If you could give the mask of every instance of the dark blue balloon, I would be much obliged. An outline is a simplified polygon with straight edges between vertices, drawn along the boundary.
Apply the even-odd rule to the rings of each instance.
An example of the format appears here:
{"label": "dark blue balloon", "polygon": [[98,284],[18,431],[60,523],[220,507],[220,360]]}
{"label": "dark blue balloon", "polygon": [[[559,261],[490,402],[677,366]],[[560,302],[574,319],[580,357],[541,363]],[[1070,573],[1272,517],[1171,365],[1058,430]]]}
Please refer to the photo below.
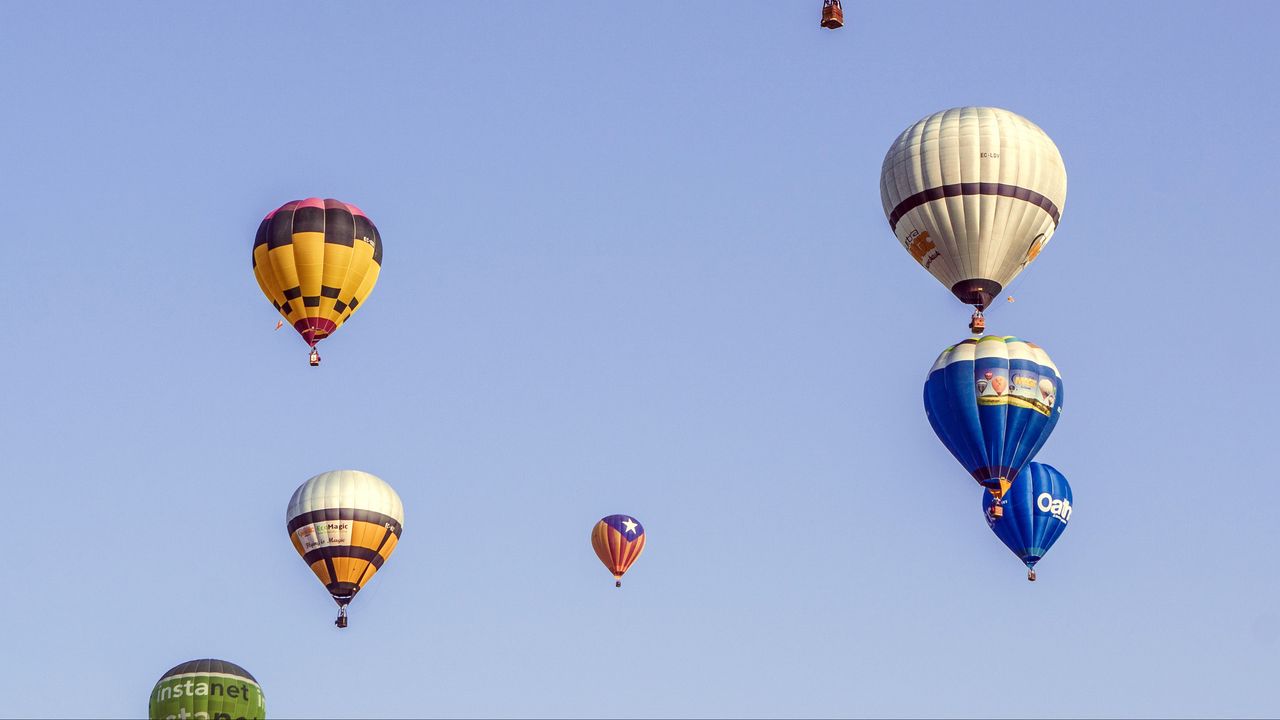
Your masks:
{"label": "dark blue balloon", "polygon": [[1004,510],[1002,518],[994,518],[990,510],[997,501],[988,493],[983,493],[983,510],[989,526],[1001,541],[1031,569],[1048,551],[1066,528],[1072,512],[1072,491],[1065,477],[1049,464],[1030,462],[1017,477],[1001,501]]}
{"label": "dark blue balloon", "polygon": [[924,403],[928,419],[938,437],[977,482],[998,498],[1047,440],[1062,412],[1063,388],[1058,371],[1042,348],[1014,337],[986,336],[976,339],[968,339],[944,351],[931,370],[924,386]]}

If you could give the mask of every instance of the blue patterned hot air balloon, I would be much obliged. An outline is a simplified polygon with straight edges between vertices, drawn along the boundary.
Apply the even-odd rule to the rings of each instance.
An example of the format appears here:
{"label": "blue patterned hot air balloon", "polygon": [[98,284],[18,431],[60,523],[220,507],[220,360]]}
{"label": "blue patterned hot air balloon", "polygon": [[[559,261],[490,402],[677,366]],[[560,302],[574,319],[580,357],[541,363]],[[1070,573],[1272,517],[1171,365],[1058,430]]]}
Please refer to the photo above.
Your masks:
{"label": "blue patterned hot air balloon", "polygon": [[1066,528],[1072,512],[1072,491],[1065,477],[1053,467],[1046,464],[1031,462],[1018,476],[1000,502],[1005,512],[997,519],[991,511],[997,501],[989,494],[983,494],[983,508],[988,524],[1000,540],[1025,563],[1028,569],[1028,580],[1034,581],[1036,577],[1034,566],[1048,551]]}
{"label": "blue patterned hot air balloon", "polygon": [[[928,419],[936,434],[973,478],[999,500],[1025,465],[1031,461],[1051,433],[1063,408],[1063,387],[1059,373],[1045,351],[1034,344],[1009,336],[987,336],[965,340],[943,351],[931,369],[924,388],[924,403]],[[995,515],[999,518],[1000,506],[996,506]]]}

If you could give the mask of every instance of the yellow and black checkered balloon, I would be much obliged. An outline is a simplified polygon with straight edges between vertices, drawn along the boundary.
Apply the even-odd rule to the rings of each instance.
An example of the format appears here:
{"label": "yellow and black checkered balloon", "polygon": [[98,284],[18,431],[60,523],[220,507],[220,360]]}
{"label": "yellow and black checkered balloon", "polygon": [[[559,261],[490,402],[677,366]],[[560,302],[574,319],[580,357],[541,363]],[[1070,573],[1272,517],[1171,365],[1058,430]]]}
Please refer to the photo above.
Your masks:
{"label": "yellow and black checkered balloon", "polygon": [[366,299],[378,279],[382,257],[382,242],[375,226],[363,212],[354,206],[334,199],[310,198],[287,203],[266,216],[259,227],[253,249],[253,268],[260,288],[277,309],[311,347],[337,330]]}

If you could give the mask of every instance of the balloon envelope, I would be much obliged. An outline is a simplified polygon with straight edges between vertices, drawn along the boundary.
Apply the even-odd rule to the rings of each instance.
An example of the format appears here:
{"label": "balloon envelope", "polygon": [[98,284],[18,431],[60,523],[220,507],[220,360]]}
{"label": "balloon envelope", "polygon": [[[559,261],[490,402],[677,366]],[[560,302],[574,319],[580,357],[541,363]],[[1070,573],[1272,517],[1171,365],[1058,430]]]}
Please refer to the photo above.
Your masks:
{"label": "balloon envelope", "polygon": [[975,339],[967,339],[943,351],[931,369],[924,387],[924,403],[928,419],[938,437],[976,481],[998,498],[1045,443],[1057,422],[1063,407],[1063,385],[1057,369],[1045,351],[1036,345],[1011,336],[985,336]]}
{"label": "balloon envelope", "polygon": [[965,303],[984,308],[1040,253],[1059,223],[1066,196],[1066,174],[1061,155],[1049,136],[1032,122],[1010,111],[988,107],[962,107],[935,113],[916,122],[898,137],[884,158],[880,183],[883,209],[899,242],[926,270]]}
{"label": "balloon envelope", "polygon": [[260,686],[251,674],[234,663],[213,659],[201,659],[187,662],[174,667],[163,675],[152,690],[149,705],[149,719],[154,720],[175,720],[179,718],[244,718],[248,720],[260,720],[266,717],[264,697]]}
{"label": "balloon envelope", "polygon": [[286,513],[287,528],[295,549],[325,586],[337,604],[344,608],[383,565],[395,549],[402,532],[404,517],[401,499],[391,486],[372,474],[355,470],[340,470],[318,474],[302,484],[293,494]]}
{"label": "balloon envelope", "polygon": [[628,515],[611,515],[603,518],[594,526],[591,536],[592,546],[600,560],[618,581],[640,555],[645,545],[645,531],[638,521]]}
{"label": "balloon envelope", "polygon": [[[1001,541],[1031,569],[1042,558],[1065,530],[1072,512],[1072,491],[1065,477],[1053,467],[1042,463],[1030,462],[1018,476],[1002,500],[997,501],[987,493],[983,494],[983,510],[989,526]],[[1004,506],[1003,517],[996,519],[989,510],[998,501]]]}
{"label": "balloon envelope", "polygon": [[367,298],[377,281],[382,260],[382,242],[376,227],[358,207],[332,199],[311,198],[286,203],[265,217],[258,230],[252,252],[254,273],[262,292],[311,347],[337,330]]}

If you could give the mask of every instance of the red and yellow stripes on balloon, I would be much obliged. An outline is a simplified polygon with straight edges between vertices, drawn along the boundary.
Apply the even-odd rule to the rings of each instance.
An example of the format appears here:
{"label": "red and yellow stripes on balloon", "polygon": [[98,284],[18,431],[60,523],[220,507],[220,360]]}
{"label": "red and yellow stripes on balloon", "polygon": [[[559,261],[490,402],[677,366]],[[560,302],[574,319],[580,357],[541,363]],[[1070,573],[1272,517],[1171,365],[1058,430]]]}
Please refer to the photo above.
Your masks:
{"label": "red and yellow stripes on balloon", "polygon": [[628,515],[611,515],[601,519],[592,530],[591,539],[593,548],[601,561],[618,581],[640,555],[645,545],[644,529],[638,521]]}
{"label": "red and yellow stripes on balloon", "polygon": [[333,199],[310,198],[286,203],[265,217],[259,227],[253,249],[253,268],[260,288],[280,313],[311,346],[336,331],[367,298],[377,281],[382,259],[382,242],[376,227],[358,207]]}

